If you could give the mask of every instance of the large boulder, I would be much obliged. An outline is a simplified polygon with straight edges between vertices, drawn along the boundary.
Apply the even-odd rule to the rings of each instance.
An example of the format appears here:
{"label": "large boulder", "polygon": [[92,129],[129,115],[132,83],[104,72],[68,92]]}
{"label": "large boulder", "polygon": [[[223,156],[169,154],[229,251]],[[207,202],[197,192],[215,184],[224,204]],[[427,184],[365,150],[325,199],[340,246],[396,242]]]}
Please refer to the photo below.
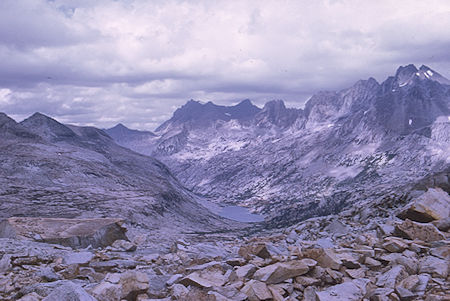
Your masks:
{"label": "large boulder", "polygon": [[404,237],[408,239],[415,240],[417,239],[426,242],[431,242],[435,241],[444,240],[445,236],[433,225],[429,223],[422,223],[414,222],[408,219],[400,224],[396,225],[395,231],[396,235]]}
{"label": "large boulder", "polygon": [[303,254],[305,257],[313,259],[318,262],[319,265],[325,268],[331,268],[336,270],[340,269],[342,265],[342,261],[339,257],[339,256],[333,249],[329,248],[324,249],[320,248],[311,248],[313,249],[309,249],[303,250]]}
{"label": "large boulder", "polygon": [[122,219],[114,218],[73,219],[63,218],[42,218],[20,217],[11,217],[0,222],[0,238],[9,238],[31,240],[49,243],[53,243],[78,248],[84,248],[90,245],[95,248],[108,246],[118,239],[127,240],[126,234],[126,229],[122,226],[124,221]]}
{"label": "large boulder", "polygon": [[449,217],[450,213],[450,197],[447,192],[439,188],[430,188],[430,189],[404,208],[397,216],[403,219],[408,219],[419,222],[430,222],[434,220],[438,220],[443,219]]}
{"label": "large boulder", "polygon": [[272,284],[279,283],[291,278],[305,274],[309,271],[309,267],[304,262],[297,260],[286,262],[280,262],[267,266],[256,271],[254,275],[255,279],[262,281],[268,284]]}

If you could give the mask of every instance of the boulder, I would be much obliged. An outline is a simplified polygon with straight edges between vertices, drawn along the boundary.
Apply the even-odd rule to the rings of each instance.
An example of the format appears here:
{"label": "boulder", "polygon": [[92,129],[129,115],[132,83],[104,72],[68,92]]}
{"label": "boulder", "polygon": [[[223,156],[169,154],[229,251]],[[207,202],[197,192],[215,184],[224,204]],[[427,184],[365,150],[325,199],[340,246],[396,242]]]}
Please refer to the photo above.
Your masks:
{"label": "boulder", "polygon": [[145,293],[149,288],[149,280],[148,276],[144,273],[137,271],[127,271],[123,273],[118,273],[108,274],[105,278],[103,282],[93,288],[92,293],[102,300],[108,300],[108,298],[113,298],[115,296],[119,295],[120,299],[117,300],[121,300],[123,299],[130,300],[135,300],[136,296],[142,293]]}
{"label": "boulder", "polygon": [[342,300],[351,301],[357,301],[362,300],[366,292],[366,287],[369,280],[367,279],[355,279],[355,280],[332,286],[321,292],[316,292],[316,297],[317,301],[344,301]]}
{"label": "boulder", "polygon": [[117,251],[132,252],[136,250],[137,248],[138,247],[134,244],[128,241],[121,239],[115,241],[114,242],[111,246],[111,248],[113,251]]}
{"label": "boulder", "polygon": [[403,255],[399,253],[392,253],[390,254],[384,255],[379,258],[380,260],[389,262],[389,264],[393,266],[396,265],[400,265],[404,267],[409,274],[416,274],[418,269],[418,265],[417,260],[416,258],[411,258]]}
{"label": "boulder", "polygon": [[409,290],[402,287],[396,287],[395,290],[396,293],[399,297],[401,301],[409,301],[414,300],[416,296],[414,293]]}
{"label": "boulder", "polygon": [[186,297],[189,292],[189,291],[184,285],[180,284],[174,284],[171,289],[171,293],[175,300],[181,300]]}
{"label": "boulder", "polygon": [[448,232],[450,229],[450,217],[448,217],[446,218],[434,221],[431,223],[434,225],[441,231]]}
{"label": "boulder", "polygon": [[380,287],[394,288],[399,282],[408,276],[408,275],[404,267],[400,265],[396,265],[398,266],[395,266],[391,269],[378,277],[377,280],[376,285]]}
{"label": "boulder", "polygon": [[36,274],[37,276],[42,278],[44,281],[51,282],[55,281],[62,280],[62,277],[59,275],[55,273],[53,269],[49,267],[47,267],[40,269]]}
{"label": "boulder", "polygon": [[449,217],[450,213],[450,198],[448,193],[439,188],[430,188],[430,189],[404,208],[397,216],[403,219],[408,219],[419,222],[430,222],[434,220],[438,220],[443,219]]}
{"label": "boulder", "polygon": [[342,266],[342,262],[336,253],[331,249],[314,248],[312,249],[308,249],[304,250],[304,256],[313,259],[317,261],[319,265],[326,268],[328,267],[337,270]]}
{"label": "boulder", "polygon": [[325,229],[326,232],[333,234],[346,234],[349,232],[349,228],[341,222],[338,220],[333,220]]}
{"label": "boulder", "polygon": [[364,263],[366,266],[372,269],[378,269],[382,264],[381,262],[370,257],[366,257]]}
{"label": "boulder", "polygon": [[249,301],[251,301],[272,300],[272,295],[266,284],[262,282],[255,280],[250,280],[241,290],[241,292],[245,294],[248,297]]}
{"label": "boulder", "polygon": [[254,265],[252,264],[248,264],[246,265],[245,265],[236,269],[235,271],[236,275],[239,279],[252,277],[253,275],[257,269],[258,268]]}
{"label": "boulder", "polygon": [[450,263],[450,245],[446,245],[442,246],[431,249],[431,255],[444,259],[448,260]]}
{"label": "boulder", "polygon": [[400,282],[398,286],[406,289],[412,292],[417,296],[423,296],[425,293],[430,277],[428,274],[423,274],[419,275],[413,275],[409,276]]}
{"label": "boulder", "polygon": [[268,284],[272,284],[279,283],[291,278],[305,274],[309,271],[309,267],[303,262],[298,260],[293,260],[295,261],[280,262],[267,266],[256,271],[253,277],[258,280],[262,281]]}
{"label": "boulder", "polygon": [[250,244],[240,247],[238,254],[242,257],[248,260],[251,259],[252,255],[254,255],[264,259],[270,258],[270,254],[265,243],[253,243],[255,244]]}
{"label": "boulder", "polygon": [[196,287],[203,288],[210,288],[216,286],[222,286],[227,280],[220,270],[216,269],[211,269],[213,270],[197,271],[192,273],[186,276],[179,281],[179,283],[185,285],[186,287],[191,285]]}
{"label": "boulder", "polygon": [[428,224],[422,223],[414,222],[408,219],[400,224],[396,224],[396,229],[395,231],[396,235],[407,238],[413,240],[417,239],[426,242],[431,242],[445,239],[445,237],[434,225],[427,223]]}
{"label": "boulder", "polygon": [[427,273],[433,276],[433,277],[437,277],[446,278],[448,274],[448,270],[449,266],[448,261],[438,258],[434,256],[427,256],[423,258],[422,258],[419,263],[419,272],[422,273]]}
{"label": "boulder", "polygon": [[47,296],[41,301],[59,301],[63,300],[78,301],[97,301],[97,299],[90,295],[80,286],[72,282],[68,282],[58,287]]}
{"label": "boulder", "polygon": [[12,267],[11,262],[11,255],[7,254],[4,254],[0,260],[0,274],[6,274],[11,268]]}
{"label": "boulder", "polygon": [[408,246],[402,239],[394,237],[388,237],[384,240],[386,241],[382,244],[383,248],[390,252],[403,252]]}
{"label": "boulder", "polygon": [[75,248],[85,248],[90,245],[95,248],[100,247],[105,247],[111,244],[118,239],[128,240],[125,234],[126,230],[122,225],[124,221],[122,219],[112,218],[79,219],[57,218],[43,218],[21,217],[11,217],[0,222],[0,238],[9,238],[31,240],[37,240],[42,242],[58,244]]}
{"label": "boulder", "polygon": [[224,300],[242,301],[247,300],[247,295],[241,292],[237,289],[233,287],[227,286],[223,286],[225,287],[215,287],[214,290],[216,292],[222,297],[225,298]]}
{"label": "boulder", "polygon": [[114,284],[105,281],[106,282],[102,282],[93,288],[90,293],[99,301],[120,301],[121,295],[121,291],[120,287],[116,284]]}

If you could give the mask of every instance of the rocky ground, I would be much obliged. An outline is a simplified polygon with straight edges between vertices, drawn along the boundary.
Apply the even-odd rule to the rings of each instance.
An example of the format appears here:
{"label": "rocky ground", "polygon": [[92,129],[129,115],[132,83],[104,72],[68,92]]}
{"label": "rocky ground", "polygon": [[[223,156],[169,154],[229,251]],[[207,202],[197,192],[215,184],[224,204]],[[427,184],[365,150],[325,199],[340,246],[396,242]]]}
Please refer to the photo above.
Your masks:
{"label": "rocky ground", "polygon": [[362,203],[337,215],[313,218],[278,232],[260,233],[256,236],[240,237],[231,233],[194,235],[175,242],[168,252],[156,251],[140,244],[139,236],[134,237],[131,242],[124,239],[116,240],[111,246],[94,248],[90,246],[82,248],[71,242],[72,247],[32,241],[33,236],[0,239],[0,299],[29,301],[42,300],[97,300],[101,301],[122,300],[190,300],[194,301],[209,300],[312,300],[316,301],[355,300],[450,300],[449,264],[450,260],[450,197],[442,190],[436,187],[422,194],[416,193],[406,197],[390,197],[375,203],[366,204]]}

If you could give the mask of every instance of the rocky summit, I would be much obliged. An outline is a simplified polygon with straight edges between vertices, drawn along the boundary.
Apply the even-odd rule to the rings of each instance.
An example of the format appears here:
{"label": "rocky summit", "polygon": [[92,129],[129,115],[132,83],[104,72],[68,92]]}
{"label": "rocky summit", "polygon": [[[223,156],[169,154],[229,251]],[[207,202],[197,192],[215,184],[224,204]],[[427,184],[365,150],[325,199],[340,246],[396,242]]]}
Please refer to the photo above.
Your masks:
{"label": "rocky summit", "polygon": [[260,108],[247,99],[229,107],[190,100],[153,132],[129,129],[121,124],[107,130],[63,124],[39,112],[19,123],[0,112],[0,299],[28,301],[121,301],[125,300],[238,301],[346,301],[449,300],[450,284],[450,155],[450,88],[448,79],[426,66],[406,65],[380,84],[373,78],[359,81],[346,90],[320,92],[310,98],[303,109],[288,108],[282,100],[272,100]]}

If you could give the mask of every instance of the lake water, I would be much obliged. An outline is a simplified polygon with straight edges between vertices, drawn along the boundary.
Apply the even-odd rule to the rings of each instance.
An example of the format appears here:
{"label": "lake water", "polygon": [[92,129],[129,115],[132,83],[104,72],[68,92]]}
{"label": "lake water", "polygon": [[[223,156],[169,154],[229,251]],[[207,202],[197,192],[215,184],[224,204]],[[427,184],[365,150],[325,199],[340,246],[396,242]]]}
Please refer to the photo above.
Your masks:
{"label": "lake water", "polygon": [[228,206],[223,208],[222,208],[220,212],[219,213],[220,216],[233,220],[241,222],[260,222],[264,221],[264,217],[262,215],[250,213],[248,209],[243,207],[237,206]]}

